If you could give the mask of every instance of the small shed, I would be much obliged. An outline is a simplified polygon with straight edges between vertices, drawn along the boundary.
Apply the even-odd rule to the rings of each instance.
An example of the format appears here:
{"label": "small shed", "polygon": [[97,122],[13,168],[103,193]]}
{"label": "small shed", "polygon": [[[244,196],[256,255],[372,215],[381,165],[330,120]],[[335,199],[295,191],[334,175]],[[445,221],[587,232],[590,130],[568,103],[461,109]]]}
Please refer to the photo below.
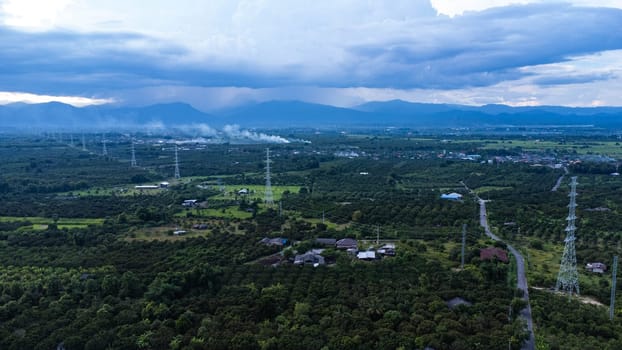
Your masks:
{"label": "small shed", "polygon": [[197,205],[198,204],[198,200],[194,199],[187,199],[189,200],[185,200],[182,202],[182,206],[187,207],[193,207]]}
{"label": "small shed", "polygon": [[606,264],[599,262],[593,262],[591,263],[587,263],[586,266],[587,271],[595,273],[604,273],[607,269],[607,268]]}
{"label": "small shed", "polygon": [[374,251],[361,251],[363,252],[358,252],[357,257],[360,260],[369,260],[367,261],[375,260],[376,258],[376,252]]}
{"label": "small shed", "polygon": [[453,193],[445,194],[441,194],[441,199],[452,200],[456,200],[454,201],[461,200],[463,196],[462,195],[458,193],[452,192]]}

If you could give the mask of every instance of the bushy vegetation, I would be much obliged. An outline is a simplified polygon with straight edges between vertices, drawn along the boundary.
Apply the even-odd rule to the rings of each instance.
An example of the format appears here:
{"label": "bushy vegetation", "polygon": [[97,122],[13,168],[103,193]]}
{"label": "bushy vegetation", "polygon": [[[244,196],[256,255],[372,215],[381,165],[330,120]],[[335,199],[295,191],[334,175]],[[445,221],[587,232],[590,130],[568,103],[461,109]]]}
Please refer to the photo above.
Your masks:
{"label": "bushy vegetation", "polygon": [[[271,145],[274,186],[283,186],[272,209],[261,203],[265,145],[185,145],[180,152],[182,181],[172,179],[171,142],[142,135],[135,154],[141,167],[129,168],[129,141],[125,135],[109,135],[108,158],[97,154],[99,135],[87,135],[89,152],[43,137],[1,137],[0,142],[0,278],[0,349],[52,349],[61,344],[67,349],[373,349],[384,348],[425,349],[519,349],[527,334],[518,312],[523,306],[516,296],[512,264],[479,260],[479,249],[495,244],[482,238],[475,193],[491,201],[488,205],[493,230],[528,254],[530,284],[546,285],[555,280],[567,209],[567,188],[550,192],[563,170],[493,158],[520,155],[521,149],[481,138],[415,138],[410,135],[312,135],[289,135],[312,142]],[[530,291],[539,348],[620,348],[621,323],[607,321],[605,310],[544,291]],[[577,258],[580,264],[596,260],[606,261],[619,250],[619,235],[615,227],[621,199],[612,194],[621,186],[618,178],[609,175],[609,166],[584,164],[568,170],[580,176]],[[332,247],[324,253],[332,266],[294,266],[288,258],[312,248],[321,248],[315,237],[356,238],[372,246],[377,236],[397,244],[397,256],[366,263]],[[581,274],[585,293],[604,302],[609,294],[608,278]],[[132,191],[135,184],[153,184],[169,180],[171,187],[150,192]],[[468,227],[465,269],[459,269],[462,224]],[[287,247],[260,245],[263,237],[286,237]],[[441,193],[457,192],[463,195],[462,201],[441,200]],[[185,199],[197,199],[197,206],[181,206]],[[463,160],[465,154],[480,154],[482,159]],[[454,297],[467,302],[462,305],[448,305]],[[253,194],[239,194],[240,188],[252,188]]]}

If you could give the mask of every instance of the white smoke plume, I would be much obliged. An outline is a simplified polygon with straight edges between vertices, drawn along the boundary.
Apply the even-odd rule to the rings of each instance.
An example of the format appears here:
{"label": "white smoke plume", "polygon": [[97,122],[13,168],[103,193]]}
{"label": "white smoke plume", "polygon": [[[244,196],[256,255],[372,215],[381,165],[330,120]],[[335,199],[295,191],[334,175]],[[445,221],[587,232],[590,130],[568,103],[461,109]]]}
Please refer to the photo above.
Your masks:
{"label": "white smoke plume", "polygon": [[213,137],[218,135],[218,131],[215,129],[204,123],[197,124],[192,124],[184,125],[177,127],[180,131],[190,134],[209,137]]}
{"label": "white smoke plume", "polygon": [[262,133],[253,132],[248,130],[242,130],[239,125],[225,125],[223,129],[224,134],[228,137],[232,139],[248,139],[248,140],[265,142],[274,143],[290,143],[290,141],[280,136],[274,135],[269,135]]}

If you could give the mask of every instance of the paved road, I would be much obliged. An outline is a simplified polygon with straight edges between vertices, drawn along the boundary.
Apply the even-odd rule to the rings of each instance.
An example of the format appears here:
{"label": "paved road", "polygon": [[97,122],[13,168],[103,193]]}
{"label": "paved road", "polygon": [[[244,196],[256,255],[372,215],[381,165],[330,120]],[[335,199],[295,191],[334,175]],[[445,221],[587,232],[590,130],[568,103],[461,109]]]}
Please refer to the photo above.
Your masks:
{"label": "paved road", "polygon": [[[531,309],[529,301],[529,297],[527,281],[525,272],[524,257],[513,247],[506,243],[508,250],[512,253],[515,258],[517,267],[517,288],[523,291],[523,298],[527,304],[526,308],[523,309],[520,314],[526,321],[528,330],[530,334],[529,340],[524,343],[522,349],[527,350],[531,350],[535,349],[535,338],[533,328],[533,322],[531,313]],[[485,229],[485,234],[494,240],[504,242],[500,238],[491,232],[487,221],[486,204],[485,200],[478,198],[478,200],[480,207],[480,225]]]}

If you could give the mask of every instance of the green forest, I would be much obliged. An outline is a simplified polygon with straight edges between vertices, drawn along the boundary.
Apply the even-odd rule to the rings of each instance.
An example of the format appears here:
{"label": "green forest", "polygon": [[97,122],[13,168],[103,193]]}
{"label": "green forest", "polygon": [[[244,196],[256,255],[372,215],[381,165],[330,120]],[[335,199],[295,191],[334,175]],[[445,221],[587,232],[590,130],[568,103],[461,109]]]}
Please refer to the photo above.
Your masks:
{"label": "green forest", "polygon": [[[529,336],[524,319],[519,316],[526,304],[517,288],[515,259],[481,258],[481,250],[492,247],[507,251],[504,243],[488,239],[480,226],[478,198],[487,199],[488,219],[493,232],[519,250],[525,258],[537,349],[622,349],[622,306],[617,303],[610,321],[611,271],[592,273],[584,268],[588,262],[602,262],[611,268],[612,259],[622,251],[622,235],[616,223],[622,221],[621,179],[617,174],[615,139],[604,136],[542,139],[447,135],[420,135],[399,131],[368,133],[291,133],[283,136],[295,141],[279,144],[206,144],[185,140],[182,135],[107,134],[107,155],[102,154],[101,135],[86,134],[84,148],[54,134],[28,135],[0,135],[0,289],[0,349],[443,349],[520,349]],[[564,244],[570,176],[578,176],[576,257],[581,287],[580,298],[553,292]],[[265,202],[266,150],[269,146],[273,203]],[[362,257],[336,243],[356,239],[358,252],[375,252],[374,258]],[[175,179],[174,146],[178,146],[180,179]],[[322,256],[321,262],[300,260],[305,253]],[[448,192],[461,194],[459,201],[440,198]],[[131,166],[130,153],[133,141],[137,166]],[[466,225],[464,256],[462,248],[462,225]],[[560,187],[551,191],[560,177]]]}

